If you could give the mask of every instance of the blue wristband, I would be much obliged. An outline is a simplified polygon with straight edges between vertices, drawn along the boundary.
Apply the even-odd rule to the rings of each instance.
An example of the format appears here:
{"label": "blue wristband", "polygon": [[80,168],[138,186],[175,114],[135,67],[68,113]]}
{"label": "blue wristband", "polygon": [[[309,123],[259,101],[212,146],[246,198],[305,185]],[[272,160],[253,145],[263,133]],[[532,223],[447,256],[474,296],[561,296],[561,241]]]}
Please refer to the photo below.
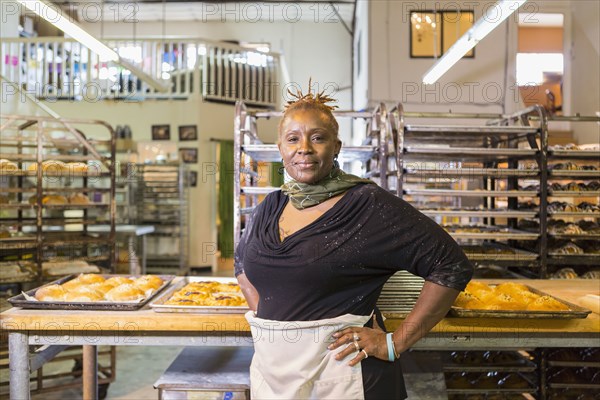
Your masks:
{"label": "blue wristband", "polygon": [[388,359],[391,363],[395,361],[395,357],[394,344],[392,338],[393,333],[388,333],[387,332],[386,337],[388,352]]}

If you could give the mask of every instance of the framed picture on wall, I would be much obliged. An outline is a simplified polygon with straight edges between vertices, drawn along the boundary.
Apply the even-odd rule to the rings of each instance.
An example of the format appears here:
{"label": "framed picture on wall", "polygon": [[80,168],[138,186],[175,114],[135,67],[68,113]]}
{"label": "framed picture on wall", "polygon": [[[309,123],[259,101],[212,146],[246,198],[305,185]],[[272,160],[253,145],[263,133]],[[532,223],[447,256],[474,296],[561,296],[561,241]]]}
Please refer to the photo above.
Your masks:
{"label": "framed picture on wall", "polygon": [[197,126],[195,125],[182,125],[178,127],[179,140],[182,141],[190,141],[197,140]]}
{"label": "framed picture on wall", "polygon": [[152,125],[151,131],[152,135],[152,140],[170,140],[170,125]]}
{"label": "framed picture on wall", "polygon": [[196,148],[180,148],[179,151],[180,153],[180,157],[183,162],[189,164],[194,164],[198,162],[198,153]]}
{"label": "framed picture on wall", "polygon": [[197,171],[188,171],[188,182],[187,182],[189,187],[196,187],[197,185]]}
{"label": "framed picture on wall", "polygon": [[[474,22],[474,12],[470,10],[444,11],[433,10],[414,10],[410,12],[410,28],[409,32],[410,48],[410,58],[439,58],[448,51],[457,40],[473,26]],[[474,58],[474,49],[472,49],[463,57],[468,58]]]}

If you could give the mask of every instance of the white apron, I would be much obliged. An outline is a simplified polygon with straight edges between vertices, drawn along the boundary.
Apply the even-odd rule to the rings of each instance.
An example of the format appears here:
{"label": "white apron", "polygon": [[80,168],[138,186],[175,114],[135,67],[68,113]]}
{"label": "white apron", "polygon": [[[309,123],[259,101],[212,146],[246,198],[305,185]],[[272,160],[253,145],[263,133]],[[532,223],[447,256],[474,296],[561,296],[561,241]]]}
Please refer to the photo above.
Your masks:
{"label": "white apron", "polygon": [[245,315],[250,325],[253,338],[255,351],[250,368],[251,396],[252,400],[278,399],[364,399],[361,363],[351,367],[346,364],[353,358],[353,354],[339,361],[335,360],[335,355],[347,346],[342,346],[334,350],[328,350],[327,346],[334,341],[331,334],[349,327],[363,327],[371,317],[347,314],[334,318],[311,321],[277,321],[258,318],[252,310]]}

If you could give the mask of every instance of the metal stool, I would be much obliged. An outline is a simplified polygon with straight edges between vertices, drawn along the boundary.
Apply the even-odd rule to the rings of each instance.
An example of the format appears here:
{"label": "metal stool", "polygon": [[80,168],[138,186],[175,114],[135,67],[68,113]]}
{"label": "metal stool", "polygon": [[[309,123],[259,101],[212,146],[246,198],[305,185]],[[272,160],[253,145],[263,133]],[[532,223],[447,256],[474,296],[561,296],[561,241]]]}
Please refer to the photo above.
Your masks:
{"label": "metal stool", "polygon": [[[177,357],[158,380],[154,383],[154,387],[159,389],[159,400],[186,400],[190,398],[198,398],[199,393],[192,394],[189,392],[207,392],[200,396],[204,399],[223,399],[227,400],[242,399],[250,400],[250,385],[249,368],[254,351],[253,347],[185,347]],[[210,396],[211,392],[215,392],[214,396]]]}

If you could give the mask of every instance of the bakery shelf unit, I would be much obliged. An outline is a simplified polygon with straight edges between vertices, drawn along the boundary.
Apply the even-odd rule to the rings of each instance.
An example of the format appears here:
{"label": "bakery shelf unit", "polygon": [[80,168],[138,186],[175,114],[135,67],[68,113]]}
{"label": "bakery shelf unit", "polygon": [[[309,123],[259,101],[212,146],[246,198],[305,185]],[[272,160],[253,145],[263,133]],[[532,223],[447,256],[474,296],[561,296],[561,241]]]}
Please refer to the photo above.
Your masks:
{"label": "bakery shelf unit", "polygon": [[[537,218],[542,211],[538,205],[540,196],[540,183],[543,178],[547,132],[543,127],[525,126],[490,125],[491,115],[480,114],[430,113],[406,113],[400,103],[390,111],[390,121],[396,142],[396,163],[401,174],[397,191],[406,200],[444,227],[447,232],[462,245],[473,264],[509,267],[522,267],[533,276],[539,276],[540,257],[537,252],[522,248],[522,242],[534,244],[543,237],[544,227],[539,225],[536,231],[520,229],[519,220]],[[523,112],[536,114],[541,120],[546,120],[543,109],[534,107]],[[520,203],[531,204],[530,208],[521,208]]]}
{"label": "bakery shelf unit", "polygon": [[[573,278],[579,277],[590,278],[599,278],[597,268],[600,263],[600,228],[598,224],[600,217],[600,150],[599,144],[577,146],[573,144],[549,146],[547,140],[541,147],[541,162],[540,185],[521,186],[521,190],[528,190],[534,186],[539,189],[540,195],[538,200],[539,214],[536,219],[519,221],[524,229],[542,232],[535,246],[530,249],[539,253],[540,261],[540,277]],[[530,108],[495,122],[502,124],[517,124],[534,127],[547,132],[556,122],[599,124],[600,116],[547,116]],[[542,135],[547,138],[547,133]]]}
{"label": "bakery shelf unit", "polygon": [[[596,269],[600,263],[600,203],[600,144],[582,146],[569,145],[563,146],[549,146],[548,155],[548,256],[547,260],[549,273],[555,273],[566,267],[580,276],[585,275],[593,265]],[[565,116],[560,119],[572,123],[593,122],[600,123],[600,117]]]}
{"label": "bakery shelf unit", "polygon": [[[112,272],[115,258],[115,135],[111,126],[101,121],[15,115],[0,115],[0,199],[3,204],[0,219],[2,259],[2,282],[38,282],[71,273],[97,271],[99,266]],[[88,231],[90,227],[97,224],[110,225],[106,233],[92,233]]]}
{"label": "bakery shelf unit", "polygon": [[137,219],[139,225],[154,225],[155,231],[147,236],[147,270],[152,273],[165,273],[181,275],[185,275],[189,269],[188,262],[188,241],[189,235],[188,212],[188,190],[185,178],[187,171],[183,164],[139,164],[137,168],[138,181],[137,186]]}
{"label": "bakery shelf unit", "polygon": [[[263,163],[281,162],[281,157],[276,144],[263,143],[259,136],[257,129],[257,120],[261,118],[280,118],[283,113],[275,111],[258,111],[248,110],[243,102],[236,102],[234,130],[234,244],[238,243],[243,227],[248,223],[252,212],[263,196],[279,189],[268,185],[259,169]],[[384,188],[390,190],[398,185],[394,182],[398,175],[394,168],[392,138],[387,110],[383,104],[371,112],[337,111],[333,113],[336,118],[364,119],[367,123],[367,130],[364,141],[358,146],[343,146],[339,156],[339,163],[343,166],[353,162],[360,162],[362,175],[375,181]]]}

